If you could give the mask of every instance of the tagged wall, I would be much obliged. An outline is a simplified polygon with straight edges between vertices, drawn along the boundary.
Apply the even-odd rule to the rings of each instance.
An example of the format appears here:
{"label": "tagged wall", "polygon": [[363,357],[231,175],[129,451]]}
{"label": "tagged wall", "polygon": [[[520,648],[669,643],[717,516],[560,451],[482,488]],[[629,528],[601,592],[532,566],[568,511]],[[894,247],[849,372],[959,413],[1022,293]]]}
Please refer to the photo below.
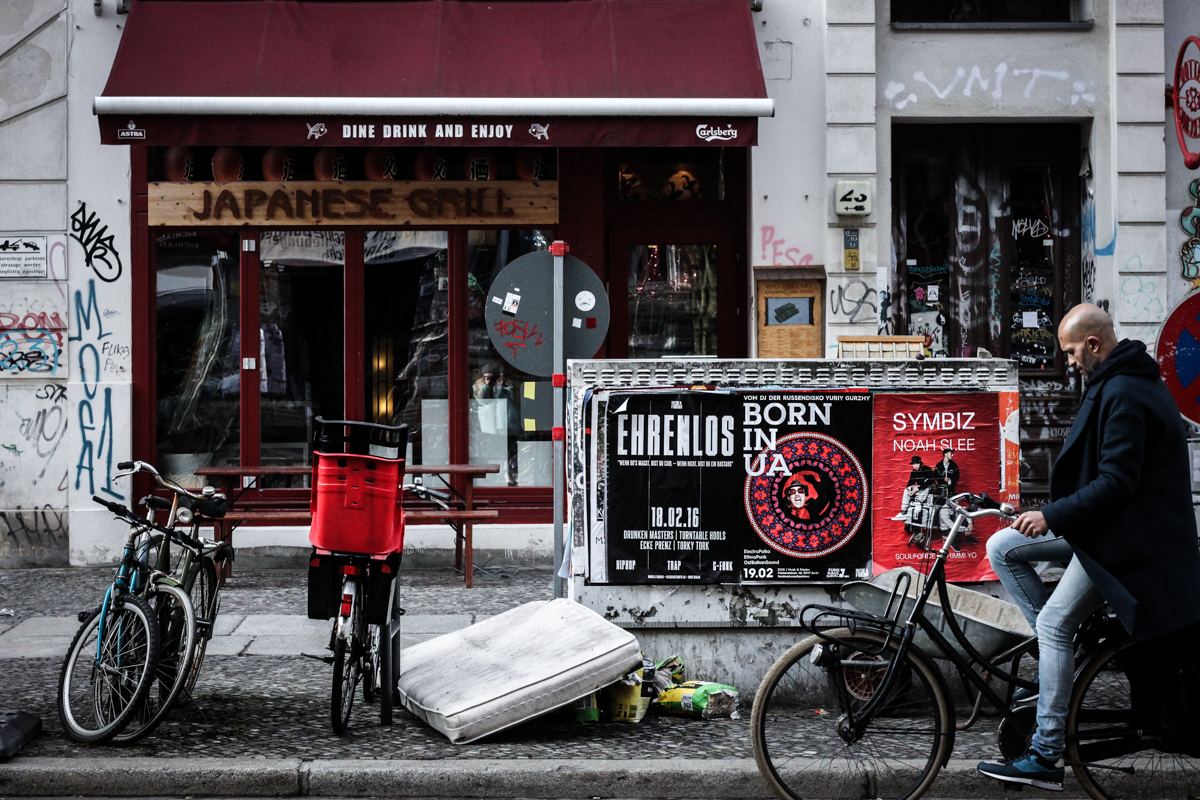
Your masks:
{"label": "tagged wall", "polygon": [[0,184],[0,315],[0,568],[67,564],[68,543],[67,434],[70,419],[65,382],[69,372],[66,343],[68,333],[67,262],[64,212],[67,15],[62,0],[29,0],[0,6]]}
{"label": "tagged wall", "polygon": [[73,69],[68,79],[71,96],[80,100],[70,105],[68,127],[67,218],[70,314],[68,404],[71,417],[67,440],[71,527],[70,558],[72,564],[105,563],[118,557],[128,529],[91,501],[92,494],[125,503],[131,502],[129,481],[115,481],[117,463],[131,458],[131,394],[130,377],[131,329],[129,148],[101,146],[90,100],[101,94],[126,18],[115,14],[113,5],[104,3],[102,16],[94,16],[92,0],[70,0],[72,62],[89,68]]}

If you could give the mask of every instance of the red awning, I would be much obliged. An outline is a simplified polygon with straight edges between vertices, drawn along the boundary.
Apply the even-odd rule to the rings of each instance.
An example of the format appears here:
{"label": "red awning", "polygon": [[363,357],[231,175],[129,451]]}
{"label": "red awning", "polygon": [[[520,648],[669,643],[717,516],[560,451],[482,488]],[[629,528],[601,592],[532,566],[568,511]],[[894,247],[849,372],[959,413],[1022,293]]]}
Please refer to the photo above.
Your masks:
{"label": "red awning", "polygon": [[104,93],[95,102],[104,143],[277,145],[329,144],[583,146],[754,145],[759,117],[773,114],[773,101],[767,98],[748,0],[398,0],[391,2],[324,2],[296,0],[134,0]]}

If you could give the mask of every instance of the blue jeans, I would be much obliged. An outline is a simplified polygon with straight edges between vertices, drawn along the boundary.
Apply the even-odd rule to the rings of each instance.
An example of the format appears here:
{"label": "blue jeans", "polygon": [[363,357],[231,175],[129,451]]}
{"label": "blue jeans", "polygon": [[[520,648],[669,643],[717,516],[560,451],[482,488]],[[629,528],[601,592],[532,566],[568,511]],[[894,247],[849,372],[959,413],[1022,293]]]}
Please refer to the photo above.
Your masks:
{"label": "blue jeans", "polygon": [[[1050,533],[1029,539],[1010,527],[996,533],[987,542],[988,556],[995,572],[1037,634],[1039,641],[1039,694],[1037,712],[1038,729],[1033,738],[1032,747],[1044,757],[1056,760],[1061,757],[1065,748],[1065,723],[1074,677],[1074,638],[1080,624],[1105,602],[1066,541]],[[1030,562],[1045,561],[1065,561],[1069,563],[1057,587],[1049,595]]]}

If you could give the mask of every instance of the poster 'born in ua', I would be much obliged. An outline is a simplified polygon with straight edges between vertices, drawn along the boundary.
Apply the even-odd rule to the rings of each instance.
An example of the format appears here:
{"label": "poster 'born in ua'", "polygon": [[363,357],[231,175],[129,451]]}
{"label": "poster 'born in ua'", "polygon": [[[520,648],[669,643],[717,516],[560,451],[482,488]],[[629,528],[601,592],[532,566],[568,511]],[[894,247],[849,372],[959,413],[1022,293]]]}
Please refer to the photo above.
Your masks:
{"label": "poster 'born in ua'", "polygon": [[607,438],[609,494],[606,508],[609,578],[612,583],[649,583],[771,581],[837,581],[869,575],[870,552],[871,396],[866,392],[745,391],[741,392],[696,391],[613,396],[608,403]]}

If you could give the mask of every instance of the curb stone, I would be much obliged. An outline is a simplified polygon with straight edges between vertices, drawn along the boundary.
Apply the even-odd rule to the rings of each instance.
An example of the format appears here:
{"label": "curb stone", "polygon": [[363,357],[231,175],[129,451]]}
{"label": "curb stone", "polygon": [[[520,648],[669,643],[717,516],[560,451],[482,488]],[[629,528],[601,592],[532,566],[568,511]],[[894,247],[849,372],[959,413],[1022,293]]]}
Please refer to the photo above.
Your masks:
{"label": "curb stone", "polygon": [[[752,759],[697,759],[599,760],[563,759],[320,760],[245,758],[17,758],[0,765],[0,795],[19,797],[59,797],[75,795],[106,797],[221,796],[262,797],[280,796],[542,798],[582,797],[627,798],[710,798],[717,800],[772,797]],[[942,771],[928,796],[999,800],[1011,796],[999,783],[977,775],[975,760],[952,759]],[[1054,795],[1063,798],[1087,797],[1069,776],[1065,793]]]}

